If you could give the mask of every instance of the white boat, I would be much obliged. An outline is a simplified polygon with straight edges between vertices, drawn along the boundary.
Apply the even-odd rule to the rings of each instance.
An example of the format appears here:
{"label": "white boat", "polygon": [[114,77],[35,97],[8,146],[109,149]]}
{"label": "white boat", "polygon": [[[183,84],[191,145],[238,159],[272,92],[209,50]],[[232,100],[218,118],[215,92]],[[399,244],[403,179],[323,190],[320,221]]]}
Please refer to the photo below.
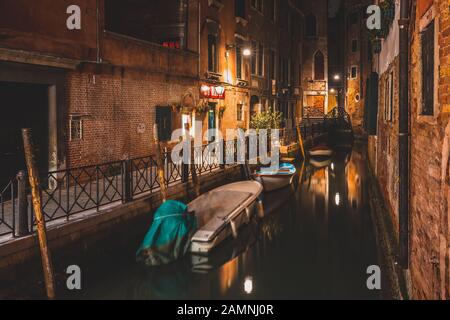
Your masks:
{"label": "white boat", "polygon": [[296,172],[296,169],[294,165],[286,163],[280,165],[279,169],[272,169],[268,168],[266,169],[262,169],[254,174],[255,180],[259,182],[263,185],[265,191],[268,192],[284,188],[292,184],[294,176]]}
{"label": "white boat", "polygon": [[333,154],[333,150],[329,147],[325,145],[321,145],[314,147],[309,150],[309,154],[312,156],[323,156],[328,157],[332,155]]}
{"label": "white boat", "polygon": [[311,158],[309,162],[313,167],[318,168],[323,168],[329,166],[332,162],[332,158],[329,157],[325,158],[321,157],[323,158]]}
{"label": "white boat", "polygon": [[243,181],[222,186],[204,194],[194,200],[188,204],[188,210],[197,216],[198,230],[191,239],[190,251],[194,253],[207,253],[211,251],[227,238],[232,235],[237,238],[239,228],[250,221],[257,211],[262,216],[262,203],[259,197],[264,189],[258,181]]}

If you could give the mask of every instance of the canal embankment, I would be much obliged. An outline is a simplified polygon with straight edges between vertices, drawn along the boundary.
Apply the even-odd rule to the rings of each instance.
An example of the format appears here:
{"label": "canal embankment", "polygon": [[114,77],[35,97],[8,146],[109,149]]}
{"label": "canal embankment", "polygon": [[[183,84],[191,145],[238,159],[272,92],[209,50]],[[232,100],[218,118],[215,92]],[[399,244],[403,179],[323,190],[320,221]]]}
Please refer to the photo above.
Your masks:
{"label": "canal embankment", "polygon": [[377,239],[381,268],[388,287],[383,288],[383,294],[391,299],[406,300],[410,298],[409,289],[409,280],[408,274],[401,269],[397,262],[398,256],[398,238],[393,225],[390,213],[386,206],[386,202],[381,192],[379,184],[369,163],[367,163],[368,171],[370,202],[371,211],[374,223],[375,235]]}
{"label": "canal embankment", "polygon": [[[53,221],[47,225],[48,244],[52,254],[56,272],[60,282],[64,281],[65,270],[71,261],[76,261],[75,257],[82,257],[95,252],[107,251],[112,248],[119,248],[123,245],[129,246],[132,236],[144,234],[151,222],[153,213],[161,203],[161,195],[157,192],[131,202],[89,214],[84,213],[71,217],[70,222],[63,219],[59,221]],[[38,283],[42,277],[42,272],[40,264],[40,257],[38,240],[35,233],[24,237],[14,238],[0,245],[0,298],[8,297],[22,286],[27,286],[31,283]],[[241,167],[236,165],[223,169],[219,169],[199,177],[201,191],[205,192],[223,184],[242,179]],[[177,183],[168,188],[168,198],[186,201],[193,196],[194,187],[191,180],[187,183]],[[136,243],[141,239],[135,239]]]}

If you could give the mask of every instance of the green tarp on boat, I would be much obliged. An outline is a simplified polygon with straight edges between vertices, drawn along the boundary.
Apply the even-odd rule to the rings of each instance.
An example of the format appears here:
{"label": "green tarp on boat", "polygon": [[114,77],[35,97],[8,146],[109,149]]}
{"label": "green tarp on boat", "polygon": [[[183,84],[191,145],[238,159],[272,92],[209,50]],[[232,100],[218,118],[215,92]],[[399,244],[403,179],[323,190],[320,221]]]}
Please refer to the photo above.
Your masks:
{"label": "green tarp on boat", "polygon": [[150,266],[156,266],[171,263],[186,254],[189,249],[190,243],[190,239],[197,229],[197,221],[195,215],[188,212],[188,206],[178,201],[170,200],[164,203],[159,207],[154,216],[153,222],[142,243],[137,252],[137,261],[142,262]]}

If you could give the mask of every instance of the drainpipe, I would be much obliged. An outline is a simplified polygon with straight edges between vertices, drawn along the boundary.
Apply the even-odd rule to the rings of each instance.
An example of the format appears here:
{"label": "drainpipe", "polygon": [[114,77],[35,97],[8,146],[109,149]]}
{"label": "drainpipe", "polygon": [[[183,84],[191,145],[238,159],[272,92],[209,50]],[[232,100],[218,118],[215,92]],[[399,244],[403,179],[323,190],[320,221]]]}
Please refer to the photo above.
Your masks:
{"label": "drainpipe", "polygon": [[96,57],[96,61],[97,63],[101,63],[100,52],[100,17],[99,0],[97,0],[96,5],[96,28],[96,44],[97,48]]}
{"label": "drainpipe", "polygon": [[409,22],[410,0],[401,0],[399,27],[400,28],[399,39],[399,94],[399,202],[398,206],[399,212],[399,263],[404,269],[408,269],[409,265],[409,221],[410,217],[409,196],[409,138],[410,134],[409,125],[409,72],[408,68],[409,64]]}
{"label": "drainpipe", "polygon": [[198,3],[198,44],[198,76],[200,80],[201,78],[200,74],[201,72],[201,20],[202,22],[201,17],[202,12],[201,9],[201,3],[199,0]]}

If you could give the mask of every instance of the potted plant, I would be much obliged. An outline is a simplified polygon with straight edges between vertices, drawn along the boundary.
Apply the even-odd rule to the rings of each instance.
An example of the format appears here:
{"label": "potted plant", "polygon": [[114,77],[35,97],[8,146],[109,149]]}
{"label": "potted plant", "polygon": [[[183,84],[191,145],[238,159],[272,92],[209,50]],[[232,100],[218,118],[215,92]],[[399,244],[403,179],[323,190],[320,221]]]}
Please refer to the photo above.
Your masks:
{"label": "potted plant", "polygon": [[261,129],[266,129],[270,132],[271,129],[278,129],[281,127],[282,119],[282,113],[277,111],[267,110],[269,111],[264,111],[256,114],[252,116],[250,124],[250,127],[257,130],[257,132]]}
{"label": "potted plant", "polygon": [[395,4],[394,0],[384,0],[380,5],[380,6],[382,13],[383,18],[385,19],[388,25],[391,25],[394,19],[395,15]]}
{"label": "potted plant", "polygon": [[177,112],[179,113],[181,112],[183,108],[181,104],[177,103],[173,103],[175,104],[172,104],[172,110],[173,112]]}
{"label": "potted plant", "polygon": [[219,117],[222,118],[223,118],[224,114],[226,110],[226,106],[220,106],[219,109]]}
{"label": "potted plant", "polygon": [[205,101],[201,102],[200,102],[195,109],[196,112],[200,114],[205,114],[208,110],[209,107],[207,102]]}

